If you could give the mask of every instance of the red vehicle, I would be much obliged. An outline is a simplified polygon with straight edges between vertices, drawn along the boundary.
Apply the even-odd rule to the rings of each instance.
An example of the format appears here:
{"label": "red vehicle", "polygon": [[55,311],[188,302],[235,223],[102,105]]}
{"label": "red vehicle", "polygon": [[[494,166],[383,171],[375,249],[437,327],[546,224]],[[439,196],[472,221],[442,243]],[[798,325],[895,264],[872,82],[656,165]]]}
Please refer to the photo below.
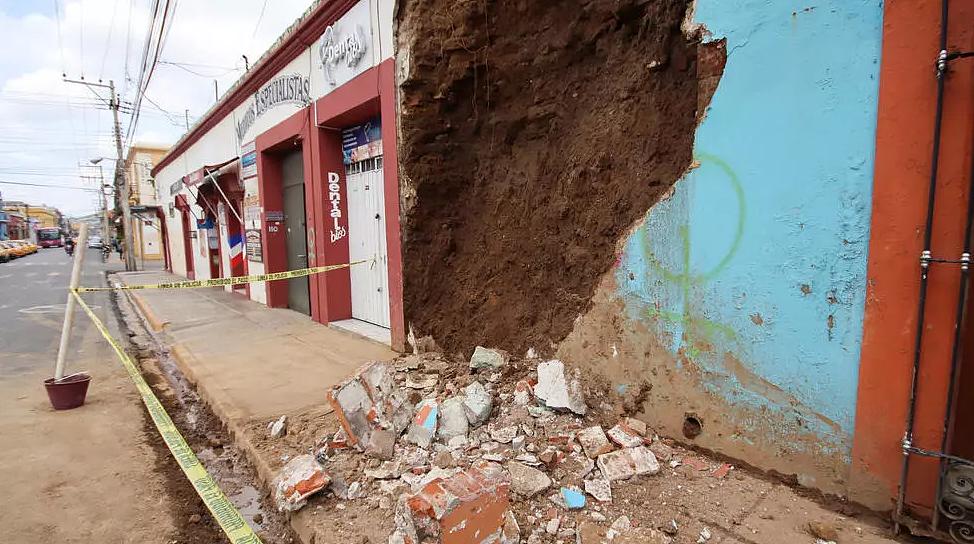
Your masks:
{"label": "red vehicle", "polygon": [[62,247],[63,243],[60,230],[59,228],[42,228],[37,230],[38,245],[43,248],[54,247]]}

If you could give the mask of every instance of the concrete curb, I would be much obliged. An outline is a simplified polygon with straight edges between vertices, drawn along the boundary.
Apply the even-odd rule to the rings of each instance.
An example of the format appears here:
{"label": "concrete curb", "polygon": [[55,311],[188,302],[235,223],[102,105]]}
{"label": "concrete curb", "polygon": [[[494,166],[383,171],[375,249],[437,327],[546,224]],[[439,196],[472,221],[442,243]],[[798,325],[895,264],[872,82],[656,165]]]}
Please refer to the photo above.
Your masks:
{"label": "concrete curb", "polygon": [[[154,331],[161,331],[170,323],[159,318],[145,300],[134,291],[128,291],[130,298],[143,316],[147,322]],[[120,277],[121,282],[126,286],[130,286],[123,277]]]}
{"label": "concrete curb", "polygon": [[[261,456],[255,444],[247,438],[246,421],[236,420],[231,417],[232,409],[219,395],[210,390],[204,382],[200,380],[196,372],[197,358],[190,349],[180,343],[172,343],[168,347],[172,359],[188,381],[195,387],[202,400],[222,423],[233,439],[234,444],[245,456],[255,469],[263,491],[269,493],[273,503],[275,472]],[[144,299],[134,291],[127,291],[136,308],[155,331],[162,331],[168,323],[159,318]],[[290,518],[290,523],[301,544],[311,544],[314,534],[314,530],[309,522],[302,520],[303,516],[296,515]]]}

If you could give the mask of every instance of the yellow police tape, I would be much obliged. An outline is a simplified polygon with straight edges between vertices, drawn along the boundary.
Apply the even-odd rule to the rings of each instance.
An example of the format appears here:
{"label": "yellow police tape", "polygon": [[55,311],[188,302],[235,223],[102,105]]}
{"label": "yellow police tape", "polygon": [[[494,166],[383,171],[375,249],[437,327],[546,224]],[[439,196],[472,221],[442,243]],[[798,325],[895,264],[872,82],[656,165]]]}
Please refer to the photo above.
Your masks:
{"label": "yellow police tape", "polygon": [[232,285],[288,279],[312,275],[345,268],[364,263],[374,261],[371,259],[342,264],[309,268],[268,274],[199,280],[185,281],[159,284],[110,287],[77,287],[77,292],[111,291],[116,290],[172,289],[195,288]]}
{"label": "yellow police tape", "polygon": [[156,427],[181,468],[221,528],[233,544],[262,544],[260,539],[252,530],[199,461],[133,362],[111,335],[103,324],[76,291],[71,291],[77,302],[92,320],[105,339],[109,342],[133,380]]}

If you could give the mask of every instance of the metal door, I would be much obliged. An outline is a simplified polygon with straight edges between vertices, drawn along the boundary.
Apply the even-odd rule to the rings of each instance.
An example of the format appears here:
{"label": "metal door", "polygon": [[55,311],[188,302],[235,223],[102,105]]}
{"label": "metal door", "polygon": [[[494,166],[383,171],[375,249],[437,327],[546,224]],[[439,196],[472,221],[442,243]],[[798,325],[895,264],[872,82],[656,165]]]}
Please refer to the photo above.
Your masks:
{"label": "metal door", "polygon": [[[305,189],[302,151],[288,154],[282,161],[282,167],[284,206],[284,225],[286,236],[287,262],[289,271],[307,268],[307,251]],[[310,296],[309,277],[304,277],[288,279],[288,306],[293,310],[310,315]]]}
{"label": "metal door", "polygon": [[350,164],[346,169],[349,226],[348,230],[350,262],[365,260],[370,262],[350,267],[351,281],[352,317],[388,328],[390,324],[384,201],[382,157]]}

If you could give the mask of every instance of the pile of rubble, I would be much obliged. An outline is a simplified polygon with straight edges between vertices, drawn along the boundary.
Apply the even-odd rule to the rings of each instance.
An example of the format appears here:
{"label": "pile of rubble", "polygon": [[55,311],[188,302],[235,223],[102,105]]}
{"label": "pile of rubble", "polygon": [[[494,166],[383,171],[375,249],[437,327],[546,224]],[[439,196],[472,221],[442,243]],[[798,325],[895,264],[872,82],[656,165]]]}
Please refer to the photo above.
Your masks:
{"label": "pile of rubble", "polygon": [[[669,543],[678,530],[675,523],[660,527],[637,527],[625,515],[609,520],[606,507],[613,502],[613,488],[660,472],[659,458],[669,462],[671,452],[640,419],[624,418],[608,430],[585,421],[588,409],[577,372],[569,377],[560,361],[538,362],[534,370],[517,379],[505,353],[478,347],[470,362],[470,373],[450,379],[448,363],[435,356],[412,356],[396,364],[370,363],[329,392],[329,401],[342,428],[307,455],[296,456],[281,470],[276,497],[281,510],[298,510],[310,495],[325,490],[342,499],[368,498],[376,508],[394,512],[396,527],[389,544],[529,543]],[[364,456],[353,465],[361,468],[355,481],[345,482],[328,465]],[[277,437],[287,432],[284,419],[273,423],[270,432]],[[703,531],[697,541],[706,542],[711,536]]]}

